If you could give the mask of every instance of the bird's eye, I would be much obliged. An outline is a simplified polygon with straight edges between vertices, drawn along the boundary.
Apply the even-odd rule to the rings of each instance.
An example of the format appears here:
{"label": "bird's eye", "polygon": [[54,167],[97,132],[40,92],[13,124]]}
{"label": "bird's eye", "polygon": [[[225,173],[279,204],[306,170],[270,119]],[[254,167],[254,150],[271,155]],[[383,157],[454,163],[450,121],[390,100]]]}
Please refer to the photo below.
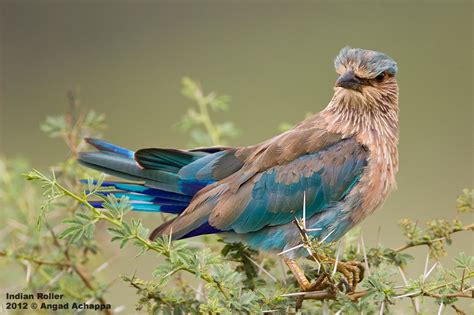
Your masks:
{"label": "bird's eye", "polygon": [[383,81],[386,75],[385,72],[383,72],[379,74],[375,77],[376,81],[381,82]]}

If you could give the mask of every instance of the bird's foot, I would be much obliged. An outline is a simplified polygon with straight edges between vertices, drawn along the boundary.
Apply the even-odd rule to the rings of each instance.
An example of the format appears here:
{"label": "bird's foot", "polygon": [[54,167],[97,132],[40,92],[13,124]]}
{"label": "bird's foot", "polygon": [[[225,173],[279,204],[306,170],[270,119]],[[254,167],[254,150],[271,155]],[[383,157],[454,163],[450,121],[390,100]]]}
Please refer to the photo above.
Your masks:
{"label": "bird's foot", "polygon": [[348,262],[336,261],[331,258],[327,258],[331,263],[336,264],[337,262],[336,270],[341,273],[345,279],[340,282],[340,286],[346,287],[345,292],[350,293],[354,292],[358,284],[362,281],[364,277],[364,273],[365,269],[363,264],[357,261],[346,261]]}
{"label": "bird's foot", "polygon": [[[310,292],[324,290],[329,287],[329,283],[327,277],[323,274],[319,275],[315,282],[311,283],[307,278],[303,270],[299,266],[295,260],[289,259],[285,259],[285,262],[296,279],[301,290],[301,292]],[[301,308],[305,298],[304,294],[300,296],[296,297],[296,304],[295,306],[297,310]]]}
{"label": "bird's foot", "polygon": [[299,266],[295,260],[291,259],[285,259],[285,262],[294,276],[302,292],[308,292],[321,293],[314,296],[310,294],[307,296],[303,295],[296,297],[296,310],[300,309],[305,298],[314,299],[323,299],[335,296],[337,289],[347,293],[351,293],[355,292],[356,287],[362,280],[364,276],[364,268],[363,264],[357,261],[350,261],[346,262],[338,261],[328,257],[318,257],[333,264],[337,264],[336,269],[339,272],[343,275],[340,282],[337,287],[331,278],[327,273],[323,273],[319,274],[317,279],[312,283],[309,281],[304,272]]}

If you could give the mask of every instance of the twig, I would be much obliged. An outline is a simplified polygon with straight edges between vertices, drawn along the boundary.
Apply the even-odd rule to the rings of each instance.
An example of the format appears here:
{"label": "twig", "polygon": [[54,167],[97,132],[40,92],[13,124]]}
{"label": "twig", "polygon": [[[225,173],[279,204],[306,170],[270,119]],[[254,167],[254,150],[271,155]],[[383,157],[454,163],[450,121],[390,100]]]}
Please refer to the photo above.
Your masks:
{"label": "twig", "polygon": [[457,315],[466,315],[466,313],[457,307],[455,306],[457,305],[451,304],[451,307],[456,311]]}
{"label": "twig", "polygon": [[362,235],[362,233],[360,236],[362,248],[365,263],[365,267],[368,275],[370,275],[370,270],[368,261],[367,256],[365,245],[364,239]]}
{"label": "twig", "polygon": [[11,253],[11,254],[4,251],[0,251],[0,256],[7,257],[11,257],[17,260],[24,260],[40,265],[47,265],[61,267],[70,267],[70,264],[66,262],[45,260],[40,258],[36,258],[32,256],[20,254]]}
{"label": "twig", "polygon": [[[121,221],[111,217],[100,211],[91,205],[85,197],[83,198],[75,194],[57,182],[54,177],[51,179],[47,177],[37,170],[33,170],[33,172],[26,175],[29,180],[39,180],[59,190],[62,194],[70,197],[86,207],[93,213],[97,221],[101,220],[106,221],[115,226],[120,228],[124,227]],[[203,273],[199,273],[188,268],[183,267],[181,270],[186,271],[196,276],[209,283],[214,284],[227,300],[231,297],[229,295],[224,289],[221,284],[210,275]],[[141,244],[145,248],[159,253],[169,258],[169,253],[165,253],[151,241],[137,234],[134,234],[130,237]],[[89,280],[85,277],[81,277],[81,271],[76,268],[76,272],[85,283]],[[57,245],[59,243],[56,238]],[[68,256],[67,252],[64,254]]]}
{"label": "twig", "polygon": [[[52,228],[46,222],[46,226],[50,233],[53,239],[53,242],[57,248],[63,252],[66,261],[71,268],[81,280],[86,287],[92,292],[94,293],[98,291],[93,284],[89,278],[89,276],[76,265],[71,258],[67,249],[63,248],[58,239]],[[100,303],[104,305],[108,304],[104,298],[102,294],[96,297]],[[108,315],[113,314],[109,309],[105,308],[103,312]]]}
{"label": "twig", "polygon": [[[430,246],[433,242],[442,240],[446,239],[443,237],[436,240],[432,240],[428,241],[424,240],[420,241],[412,241],[405,244],[395,249],[395,252],[400,252],[413,247],[425,245]],[[466,231],[474,231],[474,223],[471,223],[471,224],[464,226],[461,228],[457,228],[452,230],[449,234],[451,235],[459,232]]]}
{"label": "twig", "polygon": [[[313,246],[312,242],[310,241],[309,236],[298,220],[295,218],[294,222],[296,225],[298,229],[303,242],[303,244],[302,245],[306,247],[311,257],[319,264],[318,268],[325,277],[327,280],[332,289],[337,293],[338,289],[334,282],[333,278],[331,276],[326,270],[324,266],[321,261],[321,257],[317,254],[317,250]],[[328,234],[325,238],[327,238],[334,230],[329,233]],[[326,239],[323,239],[320,243],[324,241]]]}

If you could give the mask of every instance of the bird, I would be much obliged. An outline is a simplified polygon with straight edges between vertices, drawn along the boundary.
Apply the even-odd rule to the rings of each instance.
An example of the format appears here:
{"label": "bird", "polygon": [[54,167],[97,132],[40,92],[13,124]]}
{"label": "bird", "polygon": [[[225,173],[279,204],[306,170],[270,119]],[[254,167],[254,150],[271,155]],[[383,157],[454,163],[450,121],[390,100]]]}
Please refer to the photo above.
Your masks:
{"label": "bird", "polygon": [[[207,234],[219,234],[227,241],[240,242],[258,250],[284,253],[285,261],[303,290],[309,290],[311,285],[296,262],[297,258],[308,255],[304,248],[297,248],[301,242],[300,231],[294,220],[305,215],[305,228],[310,236],[325,242],[336,241],[383,204],[396,185],[395,177],[398,169],[399,115],[397,73],[397,63],[385,53],[357,48],[343,47],[333,61],[338,77],[334,85],[334,94],[324,109],[302,121],[289,130],[256,145],[236,147],[219,146],[186,150],[170,148],[146,148],[132,151],[98,139],[86,139],[97,151],[81,152],[78,159],[82,165],[122,178],[126,181],[103,181],[102,186],[109,186],[116,197],[128,196],[134,210],[169,213],[177,215],[154,229],[150,236],[151,241],[165,234],[175,240]],[[93,206],[102,207],[101,202],[95,202]]]}

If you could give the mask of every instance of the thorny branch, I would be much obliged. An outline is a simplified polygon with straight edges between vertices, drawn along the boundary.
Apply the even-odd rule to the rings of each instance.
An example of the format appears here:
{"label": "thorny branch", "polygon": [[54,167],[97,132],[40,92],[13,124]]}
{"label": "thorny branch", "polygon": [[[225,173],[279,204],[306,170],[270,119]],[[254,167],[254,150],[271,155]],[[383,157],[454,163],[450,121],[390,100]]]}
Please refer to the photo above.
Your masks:
{"label": "thorny branch", "polygon": [[[74,193],[57,182],[54,176],[52,180],[37,170],[34,170],[25,176],[30,180],[38,180],[50,185],[52,189],[57,189],[60,193],[73,199],[90,210],[94,216],[96,221],[105,221],[116,227],[123,228],[124,226],[122,221],[112,217],[92,206],[87,200],[87,196],[81,197]],[[160,247],[155,243],[137,234],[133,234],[130,238],[136,241],[148,250],[156,252],[169,258],[169,253],[162,251]],[[214,284],[226,298],[231,298],[224,289],[221,284],[210,276],[204,273],[198,273],[190,269],[183,266],[180,269],[196,276],[208,283]],[[80,277],[86,284],[87,278]],[[81,275],[79,270],[75,270],[78,275]],[[69,261],[69,258],[67,252],[65,254]]]}
{"label": "thorny branch", "polygon": [[[295,296],[297,299],[297,309],[301,307],[302,301],[308,299],[325,301],[329,299],[337,299],[339,289],[336,285],[332,275],[327,272],[323,262],[329,258],[323,254],[318,253],[318,248],[311,239],[305,225],[305,206],[303,206],[303,218],[300,220],[296,218],[293,222],[296,226],[302,239],[302,244],[285,251],[284,253],[294,250],[302,246],[307,250],[311,258],[318,263],[318,270],[319,276],[313,285],[315,291],[301,292],[286,294],[287,297]],[[470,272],[466,275],[466,269],[463,269],[461,278],[451,282],[429,288],[403,294],[397,294],[394,298],[408,297],[412,299],[418,296],[425,296],[441,300],[453,298],[465,298],[474,299],[474,286],[463,290],[463,285],[466,280],[474,277],[474,272]],[[443,241],[446,237],[434,240],[412,241],[393,250],[398,253],[413,247],[425,245],[430,246],[434,242]],[[371,293],[368,289],[363,291],[351,292],[346,293],[346,297],[353,301],[355,301]],[[455,284],[461,282],[458,292],[441,294],[432,292]],[[463,231],[474,231],[474,224],[470,224],[462,227],[450,229],[447,236]],[[330,287],[323,290],[319,289],[325,279]],[[465,313],[454,305],[451,306],[460,314]],[[337,259],[333,262],[334,266],[335,271],[337,264],[341,263]],[[318,245],[322,243],[322,241],[318,241]]]}
{"label": "thorny branch", "polygon": [[[395,249],[396,252],[401,252],[410,248],[426,245],[427,246],[431,246],[432,243],[436,241],[442,241],[446,238],[443,238],[445,237],[434,240],[429,240],[415,241],[409,242]],[[474,223],[468,225],[466,225],[461,228],[455,228],[448,234],[451,235],[459,232],[466,231],[474,231]]]}
{"label": "thorny branch", "polygon": [[[63,247],[59,241],[55,233],[51,227],[46,223],[46,225],[53,239],[53,243],[59,250],[63,252],[66,262],[69,266],[78,276],[87,288],[92,292],[98,292],[97,288],[93,284],[90,279],[90,276],[80,269],[78,265],[74,263],[70,256],[68,249]],[[104,305],[108,304],[102,294],[95,296],[99,302]],[[104,309],[103,312],[109,315],[113,313],[108,309]]]}

